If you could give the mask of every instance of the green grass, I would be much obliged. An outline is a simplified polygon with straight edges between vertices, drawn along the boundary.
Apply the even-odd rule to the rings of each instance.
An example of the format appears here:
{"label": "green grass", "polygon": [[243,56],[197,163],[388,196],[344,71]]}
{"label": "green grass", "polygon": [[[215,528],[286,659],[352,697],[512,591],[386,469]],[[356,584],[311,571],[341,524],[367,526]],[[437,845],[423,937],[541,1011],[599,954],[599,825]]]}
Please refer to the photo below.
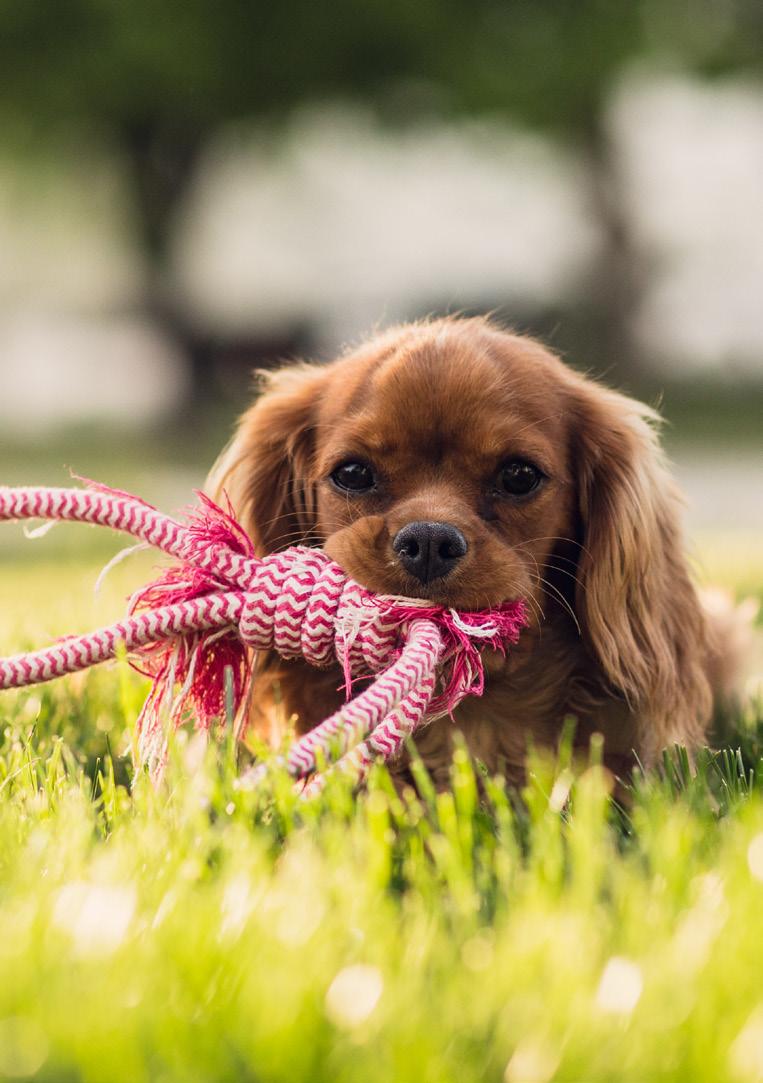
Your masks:
{"label": "green grass", "polygon": [[[231,747],[182,737],[175,743],[167,784],[156,792],[142,775],[130,787],[127,750],[144,683],[124,664],[0,698],[0,1077],[100,1081],[322,1080],[391,1083],[687,1080],[693,1083],[763,1079],[763,761],[763,721],[757,711],[735,720],[726,752],[702,754],[694,778],[679,752],[635,788],[628,812],[613,806],[595,744],[588,763],[572,765],[565,742],[555,757],[533,756],[523,798],[476,774],[462,749],[453,763],[453,791],[435,796],[420,769],[421,798],[395,792],[382,769],[358,798],[338,781],[315,803],[300,803],[287,779],[275,771],[267,787],[254,791],[239,786]],[[0,651],[15,650],[106,619],[152,563],[116,569],[101,598],[92,600],[93,558],[65,565],[46,548],[39,563],[5,563],[0,574]],[[763,579],[749,564],[741,578],[753,587]]]}

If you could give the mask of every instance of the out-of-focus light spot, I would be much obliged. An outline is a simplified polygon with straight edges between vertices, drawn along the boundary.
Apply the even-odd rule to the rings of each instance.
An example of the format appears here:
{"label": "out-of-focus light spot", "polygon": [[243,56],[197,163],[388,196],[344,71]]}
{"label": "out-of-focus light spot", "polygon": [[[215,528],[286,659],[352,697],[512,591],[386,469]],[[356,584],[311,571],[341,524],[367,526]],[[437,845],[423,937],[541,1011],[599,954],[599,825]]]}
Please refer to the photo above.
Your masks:
{"label": "out-of-focus light spot", "polygon": [[763,881],[763,833],[755,836],[751,841],[748,847],[747,854],[748,865],[751,873],[757,880]]}
{"label": "out-of-focus light spot", "polygon": [[763,703],[763,673],[756,673],[745,679],[743,690],[745,700],[753,702],[759,702]]}
{"label": "out-of-focus light spot", "polygon": [[698,904],[708,911],[717,911],[723,909],[725,902],[725,891],[723,878],[714,872],[710,872],[695,879]]}
{"label": "out-of-focus light spot", "polygon": [[596,993],[596,1004],[602,1011],[619,1014],[628,1014],[633,1011],[641,996],[643,985],[641,971],[637,964],[623,957],[613,957],[607,963],[602,974]]}
{"label": "out-of-focus light spot", "polygon": [[122,1002],[125,1008],[133,1009],[139,1006],[143,1000],[143,991],[139,985],[125,988],[123,993]]}
{"label": "out-of-focus light spot", "polygon": [[763,1005],[759,1005],[753,1012],[733,1043],[730,1048],[729,1055],[730,1065],[735,1075],[745,1080],[763,1080]]}
{"label": "out-of-focus light spot", "polygon": [[172,887],[162,898],[157,908],[153,919],[151,923],[151,929],[158,929],[160,926],[176,906],[179,896],[177,891]]}
{"label": "out-of-focus light spot", "polygon": [[275,923],[275,935],[281,943],[294,947],[301,947],[309,940],[319,927],[325,915],[325,907],[320,897],[300,895],[282,898],[283,903]]}
{"label": "out-of-focus light spot", "polygon": [[383,991],[383,978],[381,972],[376,967],[363,964],[356,964],[342,969],[334,978],[327,991],[325,1001],[326,1012],[331,1021],[340,1027],[351,1028],[358,1026],[367,1020],[376,1007]]}
{"label": "out-of-focus light spot", "polygon": [[53,922],[72,936],[76,953],[83,955],[111,952],[118,948],[126,936],[135,911],[136,903],[136,891],[132,885],[124,886],[103,885],[77,881],[65,885],[57,894],[53,911]]}
{"label": "out-of-focus light spot", "polygon": [[43,1065],[48,1056],[48,1042],[45,1034],[40,1026],[35,1020],[21,1016],[11,1016],[0,1020],[0,1076],[14,1078],[25,1078],[35,1075]]}
{"label": "out-of-focus light spot", "polygon": [[234,877],[226,886],[223,894],[222,905],[221,935],[237,937],[244,927],[253,907],[251,884],[247,876],[242,874]]}
{"label": "out-of-focus light spot", "polygon": [[520,1042],[506,1066],[504,1077],[506,1083],[547,1083],[552,1077],[558,1066],[559,1057],[548,1045],[532,1040]]}
{"label": "out-of-focus light spot", "polygon": [[687,911],[679,923],[673,941],[673,949],[675,958],[682,971],[687,975],[703,966],[728,917],[728,906],[726,902],[723,878],[713,873],[709,873],[694,879],[692,886],[696,899],[695,905]]}
{"label": "out-of-focus light spot", "polygon": [[269,891],[263,901],[263,913],[273,916],[273,932],[280,942],[290,947],[302,947],[314,934],[323,920],[327,911],[321,866],[312,847],[305,845],[296,845],[284,853],[279,863],[277,886]]}
{"label": "out-of-focus light spot", "polygon": [[463,945],[461,951],[461,956],[464,966],[471,971],[477,972],[486,970],[492,963],[494,956],[492,938],[485,934],[478,934],[468,939]]}
{"label": "out-of-focus light spot", "polygon": [[549,799],[549,807],[552,812],[561,812],[565,805],[569,796],[573,779],[572,773],[565,771],[555,780]]}
{"label": "out-of-focus light spot", "polygon": [[38,718],[42,705],[41,700],[38,696],[30,695],[26,701],[22,710],[22,713],[25,718]]}

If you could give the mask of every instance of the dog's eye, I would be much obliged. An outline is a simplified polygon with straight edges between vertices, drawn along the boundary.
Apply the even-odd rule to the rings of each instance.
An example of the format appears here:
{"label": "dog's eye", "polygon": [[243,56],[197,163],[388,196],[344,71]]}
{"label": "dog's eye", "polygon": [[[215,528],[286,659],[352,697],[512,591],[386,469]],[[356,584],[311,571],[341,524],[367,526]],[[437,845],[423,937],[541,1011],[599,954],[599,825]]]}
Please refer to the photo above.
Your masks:
{"label": "dog's eye", "polygon": [[358,493],[368,491],[374,487],[376,480],[372,468],[365,463],[356,461],[351,461],[338,466],[330,475],[332,482],[339,488],[346,491]]}
{"label": "dog's eye", "polygon": [[541,470],[528,461],[518,459],[507,462],[501,469],[498,476],[498,492],[514,496],[520,496],[527,495],[537,489],[545,476]]}

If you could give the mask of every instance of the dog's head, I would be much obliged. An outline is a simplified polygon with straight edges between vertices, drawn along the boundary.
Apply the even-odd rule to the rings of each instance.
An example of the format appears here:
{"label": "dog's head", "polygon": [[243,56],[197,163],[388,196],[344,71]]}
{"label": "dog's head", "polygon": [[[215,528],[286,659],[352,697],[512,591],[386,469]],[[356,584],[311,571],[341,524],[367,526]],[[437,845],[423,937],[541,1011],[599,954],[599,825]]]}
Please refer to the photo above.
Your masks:
{"label": "dog's head", "polygon": [[226,492],[262,555],[295,544],[320,544],[354,578],[375,592],[417,596],[460,609],[476,609],[519,598],[527,600],[540,621],[547,605],[566,605],[595,659],[614,688],[635,702],[660,700],[664,712],[700,685],[696,671],[701,620],[681,549],[678,502],[654,434],[654,416],[649,409],[570,370],[537,342],[505,332],[487,321],[447,319],[397,328],[327,366],[294,366],[265,377],[263,394],[243,418],[236,436],[213,471],[212,490]]}

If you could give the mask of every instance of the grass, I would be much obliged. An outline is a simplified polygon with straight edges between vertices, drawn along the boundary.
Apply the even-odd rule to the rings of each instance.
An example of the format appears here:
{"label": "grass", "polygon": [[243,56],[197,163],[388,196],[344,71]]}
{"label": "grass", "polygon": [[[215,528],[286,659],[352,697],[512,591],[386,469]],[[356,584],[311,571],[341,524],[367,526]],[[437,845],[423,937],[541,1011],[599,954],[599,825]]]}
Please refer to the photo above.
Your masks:
{"label": "grass", "polygon": [[[564,740],[555,756],[532,755],[522,799],[492,779],[481,779],[461,748],[454,759],[452,792],[435,795],[419,766],[421,797],[397,794],[381,768],[360,797],[336,780],[315,803],[299,803],[287,778],[274,771],[268,786],[255,791],[239,786],[233,749],[224,742],[205,749],[184,734],[174,744],[167,785],[156,792],[142,775],[132,780],[126,752],[144,688],[142,680],[123,664],[0,698],[0,1078],[104,1081],[321,1080],[395,1083],[689,1080],[693,1083],[763,1079],[763,939],[763,717],[753,710],[734,721],[723,752],[702,754],[694,776],[679,750],[667,755],[663,770],[637,782],[628,811],[614,807],[595,743],[587,763],[573,764]],[[120,598],[147,567],[117,568],[100,598],[93,601],[94,557],[63,562],[44,547],[36,563],[6,561],[0,573],[0,651],[10,651],[97,623],[120,610]],[[761,584],[750,563],[743,582]]]}

